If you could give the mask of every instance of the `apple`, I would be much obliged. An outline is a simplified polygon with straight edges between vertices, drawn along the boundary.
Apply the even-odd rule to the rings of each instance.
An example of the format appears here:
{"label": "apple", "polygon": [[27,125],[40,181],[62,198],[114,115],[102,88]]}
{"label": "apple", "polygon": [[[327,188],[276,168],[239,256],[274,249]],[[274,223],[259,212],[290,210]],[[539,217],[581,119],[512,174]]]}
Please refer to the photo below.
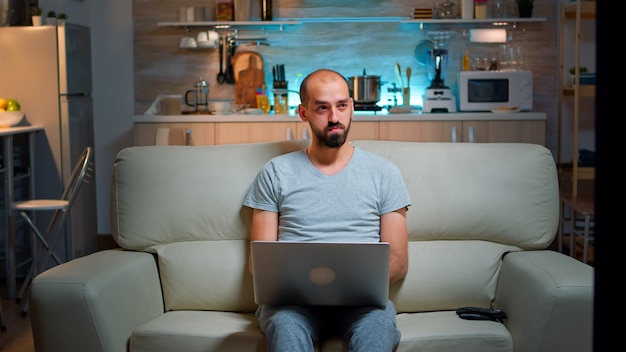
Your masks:
{"label": "apple", "polygon": [[6,105],[6,111],[20,111],[21,107],[18,101],[14,99],[8,99]]}

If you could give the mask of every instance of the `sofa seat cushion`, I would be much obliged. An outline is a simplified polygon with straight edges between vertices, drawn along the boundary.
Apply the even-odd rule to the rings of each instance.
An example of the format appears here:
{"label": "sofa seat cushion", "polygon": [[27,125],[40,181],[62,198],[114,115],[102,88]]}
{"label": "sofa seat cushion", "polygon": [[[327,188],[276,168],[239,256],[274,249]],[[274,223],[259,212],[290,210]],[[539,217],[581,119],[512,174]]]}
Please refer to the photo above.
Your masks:
{"label": "sofa seat cushion", "polygon": [[454,311],[442,311],[438,312],[410,313],[402,313],[397,315],[397,324],[402,333],[400,344],[396,352],[410,351],[431,352],[452,351],[475,352],[510,352],[514,351],[512,338],[504,324],[492,321],[470,320],[460,319]]}
{"label": "sofa seat cushion", "polygon": [[[251,351],[258,352],[266,350],[265,338],[259,329],[256,317],[250,313],[240,313],[205,311],[171,311],[136,328],[130,338],[130,352],[184,351],[188,352],[201,351],[236,351],[240,352]],[[401,342],[396,352],[409,351],[431,352],[446,351],[485,352],[513,352],[513,345],[511,336],[503,324],[498,322],[465,320],[458,318],[454,311],[440,311],[442,312],[402,313],[397,316],[397,324],[402,333]],[[339,339],[333,339],[323,344],[322,352],[347,350],[345,346]]]}
{"label": "sofa seat cushion", "polygon": [[240,313],[209,311],[172,311],[164,314],[140,326],[134,330],[130,338],[130,352],[182,351],[189,352],[226,351],[249,351],[256,352],[265,350],[265,336],[261,333],[256,317],[251,313]]}
{"label": "sofa seat cushion", "polygon": [[252,277],[248,269],[249,240],[225,240],[223,241],[190,241],[173,243],[155,246],[163,290],[164,301],[166,311],[175,310],[214,310],[253,313],[257,307],[254,301],[252,282]]}
{"label": "sofa seat cushion", "polygon": [[490,307],[496,294],[496,288],[502,263],[502,258],[506,253],[519,251],[518,247],[480,240],[443,240],[439,241],[409,241],[409,269],[405,278],[390,288],[390,298],[395,304],[398,313],[408,313],[452,310],[465,306]]}

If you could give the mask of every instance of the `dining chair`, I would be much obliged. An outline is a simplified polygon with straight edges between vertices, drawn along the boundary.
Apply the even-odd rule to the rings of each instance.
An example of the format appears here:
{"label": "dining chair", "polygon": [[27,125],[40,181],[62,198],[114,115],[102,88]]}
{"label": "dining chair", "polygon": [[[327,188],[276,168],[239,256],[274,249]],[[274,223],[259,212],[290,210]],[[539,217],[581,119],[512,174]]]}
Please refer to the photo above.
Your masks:
{"label": "dining chair", "polygon": [[[62,196],[58,199],[34,199],[12,202],[12,210],[18,211],[34,235],[33,241],[39,241],[40,246],[36,246],[35,254],[32,259],[30,267],[25,277],[17,297],[18,304],[30,286],[33,279],[40,271],[45,271],[51,258],[58,264],[64,261],[55,254],[55,249],[64,232],[65,226],[70,214],[72,206],[78,195],[81,185],[88,182],[92,177],[93,151],[92,147],[86,147],[73,169],[67,184],[64,189]],[[38,229],[32,217],[36,212],[48,212],[54,211],[44,234]],[[26,301],[21,312],[24,317],[28,310],[28,301]]]}

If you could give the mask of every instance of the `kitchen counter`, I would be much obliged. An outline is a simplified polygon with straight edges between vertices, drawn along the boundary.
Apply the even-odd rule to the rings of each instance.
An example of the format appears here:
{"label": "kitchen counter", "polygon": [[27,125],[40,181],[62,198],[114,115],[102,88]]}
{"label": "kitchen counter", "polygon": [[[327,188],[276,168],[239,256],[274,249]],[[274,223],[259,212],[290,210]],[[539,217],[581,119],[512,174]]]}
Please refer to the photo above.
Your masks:
{"label": "kitchen counter", "polygon": [[[488,112],[468,112],[446,113],[425,113],[417,112],[391,114],[384,111],[375,113],[355,111],[354,121],[436,121],[491,120],[505,121],[510,120],[546,120],[546,113],[540,112],[494,113]],[[189,123],[212,122],[300,122],[298,115],[291,115],[283,114],[279,115],[269,114],[230,114],[224,115],[202,114],[166,115],[134,115],[133,123]]]}

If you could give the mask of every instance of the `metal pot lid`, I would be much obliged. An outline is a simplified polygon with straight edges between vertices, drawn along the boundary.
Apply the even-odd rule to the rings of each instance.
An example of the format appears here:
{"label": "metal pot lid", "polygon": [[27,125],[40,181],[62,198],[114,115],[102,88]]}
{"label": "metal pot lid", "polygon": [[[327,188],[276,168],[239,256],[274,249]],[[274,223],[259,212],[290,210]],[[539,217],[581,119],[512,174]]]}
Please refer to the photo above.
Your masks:
{"label": "metal pot lid", "polygon": [[426,39],[418,42],[414,48],[413,53],[414,57],[418,64],[422,66],[426,65],[427,61],[428,51],[435,49],[438,46],[431,40]]}
{"label": "metal pot lid", "polygon": [[365,68],[364,70],[363,68],[363,75],[361,76],[352,76],[348,78],[351,79],[359,79],[376,78],[380,78],[380,76],[378,75],[368,75]]}

